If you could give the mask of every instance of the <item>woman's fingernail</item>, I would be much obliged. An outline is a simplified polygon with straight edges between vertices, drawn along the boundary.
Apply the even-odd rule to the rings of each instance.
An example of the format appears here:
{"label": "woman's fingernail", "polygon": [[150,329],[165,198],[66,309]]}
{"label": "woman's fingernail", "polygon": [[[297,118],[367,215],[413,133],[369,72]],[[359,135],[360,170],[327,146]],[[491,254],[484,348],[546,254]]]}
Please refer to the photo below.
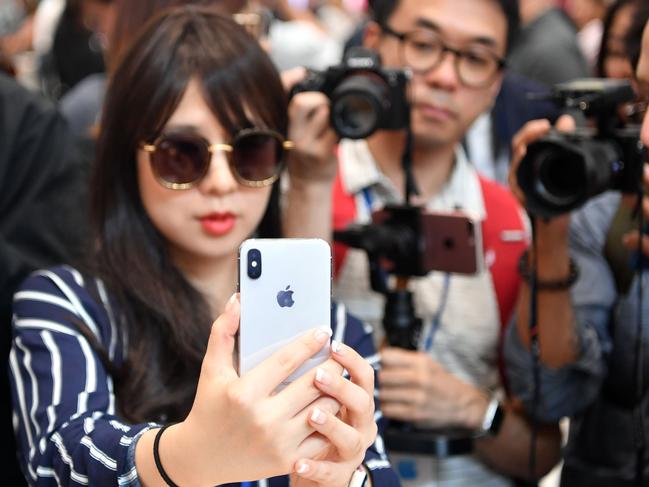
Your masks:
{"label": "woman's fingernail", "polygon": [[315,334],[315,338],[317,342],[323,343],[327,341],[332,335],[332,331],[330,327],[321,327],[316,330]]}
{"label": "woman's fingernail", "polygon": [[298,467],[296,471],[299,474],[303,474],[309,471],[309,465],[303,462],[299,464]]}
{"label": "woman's fingernail", "polygon": [[311,415],[311,421],[312,421],[317,424],[324,424],[326,420],[326,416],[320,409],[316,407],[313,411]]}
{"label": "woman's fingernail", "polygon": [[331,381],[331,376],[323,369],[318,367],[316,370],[316,374],[315,377],[316,381],[321,383],[325,385],[330,383]]}
{"label": "woman's fingernail", "polygon": [[234,293],[229,299],[226,305],[225,310],[226,311],[231,311],[237,302],[238,298],[238,293]]}
{"label": "woman's fingernail", "polygon": [[334,340],[333,340],[331,344],[331,348],[333,352],[339,355],[341,355],[343,354],[342,350],[342,346],[341,342]]}

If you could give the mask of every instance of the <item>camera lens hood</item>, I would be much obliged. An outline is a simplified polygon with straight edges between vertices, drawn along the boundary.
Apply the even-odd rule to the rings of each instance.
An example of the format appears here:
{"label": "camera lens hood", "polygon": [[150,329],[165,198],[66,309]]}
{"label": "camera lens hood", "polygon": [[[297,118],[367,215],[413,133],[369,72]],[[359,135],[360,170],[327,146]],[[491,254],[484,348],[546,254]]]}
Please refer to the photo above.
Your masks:
{"label": "camera lens hood", "polygon": [[371,135],[379,126],[389,108],[385,106],[389,91],[383,79],[369,72],[360,72],[346,78],[336,87],[331,95],[331,125],[341,137],[352,139],[362,139]]}
{"label": "camera lens hood", "polygon": [[545,218],[550,218],[573,210],[581,206],[590,198],[613,186],[616,169],[622,154],[614,142],[586,136],[553,134],[530,145],[517,171],[517,182],[524,194],[527,209],[534,215]]}

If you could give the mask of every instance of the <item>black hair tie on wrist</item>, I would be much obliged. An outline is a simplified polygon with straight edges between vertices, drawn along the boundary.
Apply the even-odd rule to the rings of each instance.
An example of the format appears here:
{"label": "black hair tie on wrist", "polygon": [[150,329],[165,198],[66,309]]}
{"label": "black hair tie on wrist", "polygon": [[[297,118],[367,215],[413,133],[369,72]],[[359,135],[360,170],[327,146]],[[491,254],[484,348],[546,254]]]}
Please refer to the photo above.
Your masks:
{"label": "black hair tie on wrist", "polygon": [[[536,284],[537,290],[554,291],[561,291],[570,289],[578,279],[580,274],[578,264],[570,257],[569,268],[569,273],[567,277],[559,280],[536,280]],[[526,250],[521,256],[518,265],[518,272],[520,276],[525,282],[529,283],[531,278],[530,268],[528,258],[530,253]]]}
{"label": "black hair tie on wrist", "polygon": [[176,423],[171,423],[165,425],[159,429],[155,437],[153,447],[153,453],[155,464],[157,468],[159,474],[169,487],[180,487],[175,483],[173,482],[164,469],[161,462],[159,454],[159,447],[160,439],[164,431],[169,427]]}

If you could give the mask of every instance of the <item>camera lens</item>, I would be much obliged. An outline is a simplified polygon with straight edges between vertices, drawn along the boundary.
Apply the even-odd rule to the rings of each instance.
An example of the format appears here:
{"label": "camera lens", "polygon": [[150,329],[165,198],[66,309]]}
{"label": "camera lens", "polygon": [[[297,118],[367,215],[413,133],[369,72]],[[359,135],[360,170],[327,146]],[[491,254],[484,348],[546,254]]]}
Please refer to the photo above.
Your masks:
{"label": "camera lens", "polygon": [[261,252],[257,249],[250,249],[247,254],[247,273],[249,278],[253,279],[257,279],[261,276],[262,268]]}
{"label": "camera lens", "polygon": [[389,106],[383,106],[389,101],[389,91],[383,79],[370,73],[365,72],[350,76],[339,84],[333,92],[331,98],[331,124],[338,134],[345,138],[354,139],[366,138],[378,128],[385,113],[389,111]]}
{"label": "camera lens", "polygon": [[621,159],[622,154],[618,145],[612,141],[594,139],[587,137],[573,137],[557,135],[552,135],[530,145],[518,169],[517,176],[518,183],[525,196],[527,209],[539,217],[551,217],[574,210],[582,205],[590,198],[614,187],[615,183],[617,162]]}
{"label": "camera lens", "polygon": [[580,200],[585,187],[586,177],[583,159],[578,155],[573,153],[560,151],[549,151],[540,156],[537,165],[536,190],[540,197],[557,206],[569,206]]}
{"label": "camera lens", "polygon": [[334,120],[333,125],[337,127],[340,134],[348,138],[363,138],[365,133],[371,133],[378,124],[376,109],[371,100],[361,94],[345,94],[337,100],[336,104],[332,106],[332,116]]}

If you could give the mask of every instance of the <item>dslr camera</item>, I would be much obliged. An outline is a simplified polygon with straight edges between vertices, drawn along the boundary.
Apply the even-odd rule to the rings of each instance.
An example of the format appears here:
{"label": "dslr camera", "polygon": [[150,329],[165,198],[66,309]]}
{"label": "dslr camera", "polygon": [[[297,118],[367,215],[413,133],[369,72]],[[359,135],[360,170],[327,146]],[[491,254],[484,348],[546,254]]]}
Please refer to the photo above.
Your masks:
{"label": "dslr camera", "polygon": [[361,47],[350,48],[341,64],[331,67],[324,71],[309,71],[305,79],[294,86],[291,92],[291,97],[300,92],[315,91],[324,93],[330,100],[330,124],[341,138],[363,139],[380,129],[394,130],[403,129],[409,126],[410,110],[406,94],[409,77],[409,71],[397,69],[382,69],[379,55],[374,51]]}
{"label": "dslr camera", "polygon": [[552,100],[565,109],[576,110],[584,116],[595,120],[595,127],[581,128],[572,133],[555,132],[531,144],[517,171],[517,182],[525,196],[527,209],[536,216],[548,218],[569,212],[581,206],[589,199],[607,190],[615,190],[627,193],[636,193],[642,188],[642,171],[645,154],[639,139],[640,126],[623,124],[617,112],[620,105],[634,100],[635,95],[629,80],[584,79],[556,85],[551,96]]}

